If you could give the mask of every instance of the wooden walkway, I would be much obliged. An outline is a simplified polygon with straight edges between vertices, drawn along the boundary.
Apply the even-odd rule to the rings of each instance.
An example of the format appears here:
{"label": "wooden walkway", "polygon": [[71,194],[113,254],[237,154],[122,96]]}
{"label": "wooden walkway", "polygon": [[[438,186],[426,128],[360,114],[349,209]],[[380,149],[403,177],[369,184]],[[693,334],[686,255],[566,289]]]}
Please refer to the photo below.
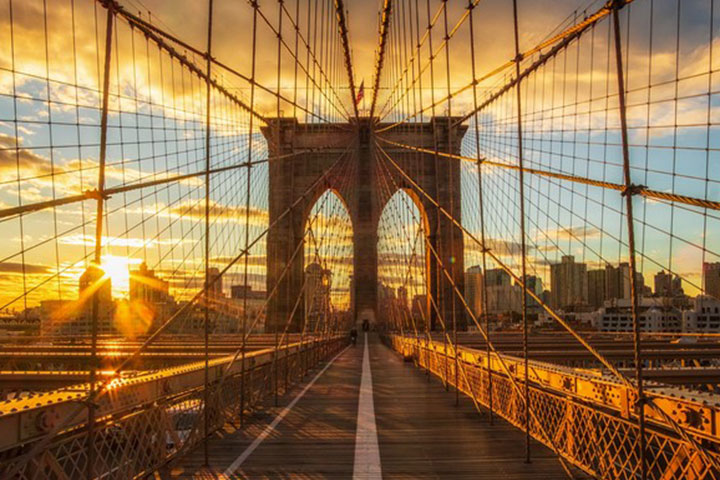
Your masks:
{"label": "wooden walkway", "polygon": [[[524,463],[524,434],[498,418],[491,427],[485,417],[480,417],[469,399],[461,397],[459,406],[455,406],[455,395],[447,392],[437,380],[427,378],[424,372],[403,361],[374,336],[369,336],[369,351],[375,424],[383,479],[451,479],[553,480],[567,478],[554,454],[538,443],[533,443],[533,460],[531,464]],[[198,448],[172,467],[168,477],[175,479],[352,479],[356,460],[356,433],[358,426],[358,403],[362,373],[363,343],[349,348],[337,358],[311,386],[301,385],[281,399],[280,406],[255,415],[243,431],[228,430],[210,441],[210,468],[202,468],[203,448]],[[292,403],[304,389],[304,394],[272,429],[267,428],[286,405]],[[359,478],[374,480],[377,475],[367,474]],[[257,439],[264,432],[268,435],[260,443]],[[363,435],[363,443],[374,436]],[[313,372],[308,378],[310,382],[318,372]],[[363,429],[368,426],[363,414]]]}

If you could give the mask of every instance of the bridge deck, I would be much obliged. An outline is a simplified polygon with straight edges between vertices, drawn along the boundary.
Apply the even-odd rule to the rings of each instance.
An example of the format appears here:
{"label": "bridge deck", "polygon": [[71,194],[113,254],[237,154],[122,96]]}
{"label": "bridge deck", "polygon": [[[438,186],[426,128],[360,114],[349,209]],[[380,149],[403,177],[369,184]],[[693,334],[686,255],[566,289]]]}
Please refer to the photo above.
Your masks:
{"label": "bridge deck", "polygon": [[[533,443],[533,462],[524,464],[524,434],[499,419],[491,427],[485,417],[480,418],[469,399],[461,397],[459,407],[454,406],[454,394],[446,392],[437,380],[428,380],[422,371],[406,364],[371,335],[368,341],[375,415],[382,478],[443,478],[562,479],[565,475],[553,453],[539,444]],[[202,468],[203,456],[201,447],[184,458],[168,472],[171,478],[288,478],[331,479],[352,478],[355,464],[356,435],[364,347],[362,342],[342,353],[291,408],[280,422],[248,456],[248,448],[277,416],[307,385],[302,385],[281,399],[280,406],[254,416],[244,431],[227,431],[210,441],[210,468]],[[359,478],[380,478],[367,475]],[[371,454],[363,457],[373,460]]]}

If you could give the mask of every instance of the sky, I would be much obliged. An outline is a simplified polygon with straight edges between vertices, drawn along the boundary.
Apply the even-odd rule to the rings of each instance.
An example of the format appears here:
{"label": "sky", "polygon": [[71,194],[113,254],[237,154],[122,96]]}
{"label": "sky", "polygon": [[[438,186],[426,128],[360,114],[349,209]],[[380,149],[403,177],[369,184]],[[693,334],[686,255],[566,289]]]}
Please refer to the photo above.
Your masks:
{"label": "sky", "polygon": [[[0,0],[0,209],[75,195],[97,187],[105,10],[93,0]],[[720,200],[720,147],[717,143],[717,19],[710,16],[710,0],[636,0],[622,18],[626,57],[631,156],[635,181],[656,190]],[[120,20],[115,31],[111,67],[106,188],[200,172],[204,167],[205,93],[198,77]],[[619,138],[608,26],[606,21],[532,76],[524,85],[525,159],[533,167],[621,183]],[[171,283],[171,292],[185,299],[203,283],[204,178],[194,175],[184,180],[114,195],[106,202],[102,261],[112,275],[114,296],[127,296],[128,270],[145,261]],[[0,220],[5,247],[0,262],[0,307],[16,311],[45,299],[77,297],[77,278],[93,256],[96,202],[92,200]],[[528,240],[531,269],[549,283],[548,265],[568,253],[594,267],[627,260],[623,198],[596,188],[533,177],[526,179]],[[703,285],[699,273],[703,261],[719,261],[720,215],[641,199],[635,201],[641,265],[648,284],[657,270],[670,268],[682,276],[687,291],[696,294]],[[246,209],[248,170],[234,167],[213,175],[211,194],[211,258],[219,269],[232,263],[225,286],[244,281],[244,261],[236,262],[240,244],[261,236],[267,224],[267,164],[253,166],[249,192],[251,209]],[[385,122],[400,121],[447,93],[444,50],[435,58],[435,91],[430,91],[429,71],[423,74],[424,91],[401,97],[392,93],[408,86],[399,74],[408,59],[396,35],[413,35],[410,22],[401,30],[400,18],[408,19],[415,2],[402,2],[393,19],[377,108]],[[295,89],[294,30],[285,16],[282,31],[289,48],[281,50],[280,92],[310,109],[316,117],[337,121],[351,102],[340,49],[317,52],[318,62],[335,63],[326,73],[334,89],[314,90],[302,70]],[[214,91],[211,100],[213,169],[266,158],[268,150],[256,116],[249,136],[250,115],[226,96]],[[484,166],[483,188],[489,237],[504,263],[518,270],[519,193],[516,173]],[[215,0],[212,43],[213,57],[244,76],[252,76],[252,9],[246,1]],[[505,95],[478,114],[480,149],[475,146],[475,125],[471,119],[461,152],[511,164],[518,162],[513,95]],[[195,0],[124,0],[121,5],[202,51],[207,43],[207,3]],[[506,63],[514,54],[511,3],[506,0],[482,0],[474,12],[477,75]],[[367,88],[361,109],[369,109],[378,35],[380,1],[346,0],[354,82]],[[525,51],[601,4],[597,1],[559,0],[519,0],[520,51]],[[256,82],[273,90],[277,84],[277,3],[263,0],[257,29]],[[450,46],[451,92],[468,84],[471,78],[468,21],[455,31]],[[474,164],[463,165],[463,224],[479,235],[478,186]],[[338,256],[337,292],[347,292],[348,278],[345,225],[326,244],[325,254]],[[305,115],[286,101],[278,106],[274,96],[256,88],[254,110],[267,117]],[[247,277],[254,289],[264,289],[265,242],[262,238],[252,246]],[[249,83],[220,68],[211,76],[238,101],[250,103]],[[300,2],[300,31],[307,34],[307,9],[335,34],[330,2]],[[507,81],[511,68],[481,82],[476,90],[482,100]],[[348,224],[340,201],[330,198],[323,222]],[[463,114],[473,107],[471,88],[451,101],[451,114]],[[466,1],[449,1],[447,18],[450,28],[463,16]],[[466,267],[479,263],[478,245],[466,239]],[[202,70],[205,61],[177,44],[176,49]],[[433,37],[436,49],[442,35],[440,22]],[[284,2],[293,19],[296,2]],[[393,240],[382,236],[390,253]],[[447,113],[447,105],[438,105],[438,114]],[[417,65],[428,63],[424,50]],[[440,2],[432,0],[429,8],[435,12]],[[303,67],[313,68],[299,52]]]}

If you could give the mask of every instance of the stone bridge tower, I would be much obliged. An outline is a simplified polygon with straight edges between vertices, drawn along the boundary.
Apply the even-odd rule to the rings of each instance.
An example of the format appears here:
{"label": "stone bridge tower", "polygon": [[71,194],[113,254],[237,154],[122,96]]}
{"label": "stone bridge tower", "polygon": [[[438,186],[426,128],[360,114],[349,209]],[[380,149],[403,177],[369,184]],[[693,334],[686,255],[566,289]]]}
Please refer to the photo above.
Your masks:
{"label": "stone bridge tower", "polygon": [[[388,184],[378,175],[392,176],[389,190],[402,189],[410,194],[424,216],[428,241],[448,270],[452,269],[458,288],[463,291],[464,280],[462,231],[448,221],[432,202],[411,192],[409,181],[382,157],[368,118],[362,118],[357,122],[339,124],[299,123],[293,118],[272,119],[261,130],[268,143],[269,155],[277,159],[269,161],[269,221],[271,226],[267,239],[267,291],[272,291],[302,238],[307,218],[318,198],[329,189],[333,190],[348,208],[353,230],[353,313],[356,319],[367,312],[377,313],[378,292],[377,237],[378,221],[385,205],[394,192],[388,190]],[[416,183],[457,219],[461,219],[460,161],[382,144],[383,148]],[[378,135],[385,139],[429,149],[459,153],[462,138],[467,126],[451,127],[456,118],[435,117],[428,123],[402,124]],[[266,332],[284,328],[303,285],[304,249],[300,249],[268,305]],[[432,329],[441,328],[430,302],[431,294],[439,310],[449,322],[454,301],[458,328],[466,328],[465,316],[462,303],[458,300],[426,247],[428,307]],[[312,188],[322,174],[332,167],[341,155],[343,162],[356,162],[350,169],[337,169]],[[301,331],[303,324],[304,308],[298,308],[290,325],[290,331]],[[338,170],[352,171],[354,179],[339,178]],[[287,154],[311,150],[291,157]],[[283,215],[294,204],[289,213]]]}

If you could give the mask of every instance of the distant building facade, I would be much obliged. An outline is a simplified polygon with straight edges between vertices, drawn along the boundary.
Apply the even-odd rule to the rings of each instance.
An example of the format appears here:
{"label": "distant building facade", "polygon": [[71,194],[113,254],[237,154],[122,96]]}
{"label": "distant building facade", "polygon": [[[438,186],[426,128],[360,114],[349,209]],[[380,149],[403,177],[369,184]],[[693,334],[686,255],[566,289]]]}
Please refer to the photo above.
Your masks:
{"label": "distant building facade", "polygon": [[223,279],[218,268],[214,267],[210,267],[207,271],[208,283],[209,283],[208,290],[208,297],[217,297],[221,298],[224,296],[223,291]]}
{"label": "distant building facade", "polygon": [[561,263],[550,265],[551,277],[551,291],[552,307],[563,309],[579,305],[586,305],[588,298],[587,273],[587,265],[583,263],[577,263],[573,256],[567,255],[562,257]]}
{"label": "distant building facade", "polygon": [[587,270],[588,300],[588,305],[591,307],[596,309],[601,307],[607,298],[606,279],[606,270],[604,269]]}
{"label": "distant building facade", "polygon": [[493,269],[487,269],[487,286],[502,286],[509,285],[513,282],[510,276],[505,270],[498,268]]}
{"label": "distant building facade", "polygon": [[476,265],[467,269],[465,273],[465,298],[467,303],[474,315],[479,316],[482,311],[482,292],[483,278],[484,278],[481,267]]}
{"label": "distant building facade", "polygon": [[720,262],[711,263],[705,262],[703,264],[703,287],[705,294],[713,297],[720,300]]}
{"label": "distant building facade", "polygon": [[41,302],[39,307],[40,331],[42,335],[87,336],[92,334],[93,324],[93,310],[94,296],[97,296],[97,335],[117,334],[114,323],[115,305],[112,296],[112,281],[98,265],[91,264],[81,275],[78,282],[78,300],[45,300]]}
{"label": "distant building facade", "polygon": [[[606,287],[606,300],[619,299],[631,299],[630,267],[628,262],[622,262],[616,267],[608,264],[605,269]],[[637,296],[651,296],[652,292],[649,288],[645,286],[644,278],[641,272],[636,272],[635,281]]]}
{"label": "distant building facade", "polygon": [[97,295],[97,331],[99,335],[116,333],[114,326],[114,303],[112,297],[112,281],[99,266],[91,264],[79,278],[79,311],[75,321],[70,320],[62,330],[68,335],[92,335],[93,313],[93,295]]}
{"label": "distant building facade", "polygon": [[411,303],[411,314],[415,327],[420,331],[425,331],[429,317],[429,300],[427,294],[420,294],[414,296]]}
{"label": "distant building facade", "polygon": [[130,270],[129,289],[129,295],[131,319],[135,324],[146,324],[143,329],[145,333],[156,328],[167,320],[175,311],[177,306],[175,300],[169,293],[169,282],[156,276],[154,270],[148,268],[147,264],[143,261],[137,270]]}
{"label": "distant building facade", "polygon": [[491,315],[497,315],[517,313],[522,311],[522,289],[519,285],[509,284],[503,284],[499,285],[487,285],[487,313]]}
{"label": "distant building facade", "polygon": [[332,278],[332,274],[330,270],[323,268],[320,264],[313,262],[306,267],[305,272],[305,280],[304,303],[306,328],[310,331],[314,331],[327,313],[328,313],[330,305],[330,294]]}
{"label": "distant building facade", "polygon": [[[669,305],[663,298],[651,297],[644,297],[639,299],[638,317],[640,330],[646,332],[681,332],[683,327],[683,316],[681,310]],[[605,302],[604,306],[591,315],[591,324],[598,330],[604,332],[629,332],[633,330],[633,319],[630,299],[613,299]]]}
{"label": "distant building facade", "polygon": [[244,305],[247,304],[247,309],[246,330],[256,332],[264,332],[265,322],[265,308],[267,292],[253,290],[251,285],[241,285],[231,285],[231,299],[236,306],[240,318],[236,326],[236,331],[242,332],[242,318]]}
{"label": "distant building facade", "polygon": [[678,276],[662,270],[654,275],[654,295],[660,297],[676,297],[684,295],[684,292],[682,286],[682,279]]}
{"label": "distant building facade", "polygon": [[692,308],[683,312],[683,331],[689,333],[697,332],[698,333],[720,333],[720,299],[706,295],[698,295],[692,302]]}

